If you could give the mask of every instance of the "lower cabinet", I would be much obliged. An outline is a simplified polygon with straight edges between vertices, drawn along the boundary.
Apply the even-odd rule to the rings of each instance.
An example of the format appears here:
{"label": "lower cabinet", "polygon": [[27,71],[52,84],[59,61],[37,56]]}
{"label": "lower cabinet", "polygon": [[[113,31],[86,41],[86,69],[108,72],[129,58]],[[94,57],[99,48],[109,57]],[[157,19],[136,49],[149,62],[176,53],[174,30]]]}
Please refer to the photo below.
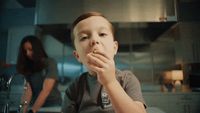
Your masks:
{"label": "lower cabinet", "polygon": [[164,112],[169,113],[200,113],[200,92],[189,92],[185,93],[179,92],[143,92],[143,95],[146,102],[147,106],[152,107],[157,107],[164,111]]}

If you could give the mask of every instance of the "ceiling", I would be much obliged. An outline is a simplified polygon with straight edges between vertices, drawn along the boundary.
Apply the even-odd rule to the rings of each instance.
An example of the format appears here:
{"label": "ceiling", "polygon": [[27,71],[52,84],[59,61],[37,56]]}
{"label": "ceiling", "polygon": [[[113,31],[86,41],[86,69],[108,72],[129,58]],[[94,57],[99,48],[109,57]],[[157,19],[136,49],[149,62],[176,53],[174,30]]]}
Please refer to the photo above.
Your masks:
{"label": "ceiling", "polygon": [[21,4],[24,8],[31,8],[36,6],[36,0],[16,0],[17,2]]}

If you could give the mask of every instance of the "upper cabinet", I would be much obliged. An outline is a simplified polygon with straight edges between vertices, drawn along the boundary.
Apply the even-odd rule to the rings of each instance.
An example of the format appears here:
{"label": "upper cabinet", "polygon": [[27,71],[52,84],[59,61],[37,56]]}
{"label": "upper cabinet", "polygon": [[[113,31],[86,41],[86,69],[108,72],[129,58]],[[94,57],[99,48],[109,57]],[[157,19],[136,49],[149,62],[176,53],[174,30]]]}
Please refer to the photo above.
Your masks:
{"label": "upper cabinet", "polygon": [[176,0],[99,0],[101,1],[95,0],[61,0],[57,1],[53,0],[37,0],[36,7],[35,24],[55,24],[72,23],[72,22],[76,17],[85,12],[92,11],[98,11],[104,14],[110,20],[113,22],[154,22],[173,21],[177,21]]}

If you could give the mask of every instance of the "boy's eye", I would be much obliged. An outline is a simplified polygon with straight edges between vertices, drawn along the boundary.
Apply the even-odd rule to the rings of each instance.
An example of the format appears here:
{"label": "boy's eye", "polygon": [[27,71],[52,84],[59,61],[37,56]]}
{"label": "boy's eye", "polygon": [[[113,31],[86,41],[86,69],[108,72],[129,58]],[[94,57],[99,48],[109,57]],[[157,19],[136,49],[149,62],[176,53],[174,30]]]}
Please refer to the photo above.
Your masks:
{"label": "boy's eye", "polygon": [[100,33],[99,36],[104,37],[108,35],[105,33]]}
{"label": "boy's eye", "polygon": [[82,36],[81,38],[80,36],[80,41],[82,41],[88,38],[88,36]]}

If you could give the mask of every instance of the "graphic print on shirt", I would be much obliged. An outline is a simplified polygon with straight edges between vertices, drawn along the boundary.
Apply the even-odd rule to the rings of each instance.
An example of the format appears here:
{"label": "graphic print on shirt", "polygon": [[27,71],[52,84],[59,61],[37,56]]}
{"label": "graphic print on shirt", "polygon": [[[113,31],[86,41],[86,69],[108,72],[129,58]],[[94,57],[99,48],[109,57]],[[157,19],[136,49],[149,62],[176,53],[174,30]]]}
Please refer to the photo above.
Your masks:
{"label": "graphic print on shirt", "polygon": [[104,109],[111,107],[112,107],[112,104],[107,93],[106,92],[104,88],[102,88],[101,93],[101,98],[103,110]]}

